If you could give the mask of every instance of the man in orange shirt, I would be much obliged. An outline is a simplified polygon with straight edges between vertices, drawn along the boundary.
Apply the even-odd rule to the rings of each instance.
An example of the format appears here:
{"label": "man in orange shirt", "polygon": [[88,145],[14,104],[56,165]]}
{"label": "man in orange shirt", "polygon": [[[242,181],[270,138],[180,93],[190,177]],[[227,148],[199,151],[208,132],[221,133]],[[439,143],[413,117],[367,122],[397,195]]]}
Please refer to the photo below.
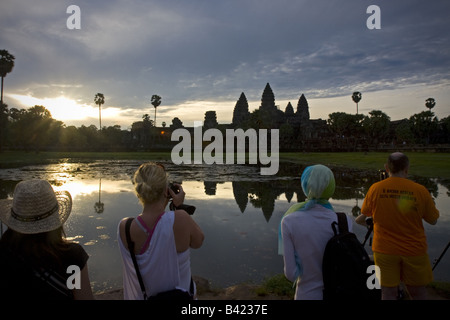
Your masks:
{"label": "man in orange shirt", "polygon": [[427,251],[427,242],[422,220],[432,225],[436,224],[439,213],[429,192],[425,187],[408,179],[409,160],[407,156],[397,151],[389,156],[385,168],[390,177],[374,184],[368,190],[361,209],[362,214],[355,221],[360,224],[365,224],[365,217],[373,217],[374,231],[372,250],[374,254],[375,263],[380,269],[380,281],[382,292],[382,300],[396,299],[397,293],[397,288],[401,281],[406,285],[409,293],[413,299],[426,299],[425,287],[433,278],[431,266]]}

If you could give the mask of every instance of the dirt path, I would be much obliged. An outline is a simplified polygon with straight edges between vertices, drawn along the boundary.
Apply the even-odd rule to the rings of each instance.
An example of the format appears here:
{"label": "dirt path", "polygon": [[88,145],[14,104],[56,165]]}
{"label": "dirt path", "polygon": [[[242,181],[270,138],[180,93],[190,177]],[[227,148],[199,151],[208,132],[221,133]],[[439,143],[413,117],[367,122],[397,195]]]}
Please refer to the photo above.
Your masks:
{"label": "dirt path", "polygon": [[[221,289],[211,288],[209,281],[200,277],[194,277],[197,286],[198,298],[200,300],[290,300],[291,298],[287,296],[283,296],[272,294],[259,295],[257,292],[258,285],[240,284]],[[112,290],[105,292],[96,294],[95,297],[98,300],[123,300],[123,292],[121,288],[116,290]],[[428,300],[450,300],[442,295],[441,295],[433,288],[428,287]]]}

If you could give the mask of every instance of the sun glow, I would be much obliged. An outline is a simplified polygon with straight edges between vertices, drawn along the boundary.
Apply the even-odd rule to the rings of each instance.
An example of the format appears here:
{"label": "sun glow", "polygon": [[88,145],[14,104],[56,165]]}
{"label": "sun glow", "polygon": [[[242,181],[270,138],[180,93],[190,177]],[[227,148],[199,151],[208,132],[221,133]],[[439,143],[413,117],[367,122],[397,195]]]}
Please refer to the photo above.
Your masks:
{"label": "sun glow", "polygon": [[80,197],[92,195],[100,195],[101,193],[130,192],[134,192],[131,183],[127,180],[112,180],[97,178],[98,179],[90,178],[89,179],[77,180],[72,180],[70,179],[63,182],[62,185],[53,187],[55,191],[67,191],[71,194],[73,201]]}
{"label": "sun glow", "polygon": [[[28,95],[10,94],[9,97],[18,101],[23,108],[29,108],[36,105],[42,105],[49,111],[54,119],[62,121],[66,124],[70,124],[71,121],[76,122],[87,121],[92,122],[92,119],[98,119],[99,115],[99,109],[97,105],[93,105],[83,104],[73,99],[63,96],[52,98],[46,98],[42,99],[34,97]],[[102,120],[106,120],[116,119],[122,116],[122,113],[127,112],[128,110],[115,107],[106,107],[102,106],[101,114]],[[102,126],[110,124],[103,123],[102,122]]]}
{"label": "sun glow", "polygon": [[31,107],[36,105],[40,105],[44,106],[48,110],[49,110],[53,118],[61,121],[68,120],[79,120],[91,117],[98,117],[98,107],[94,107],[85,104],[81,104],[74,100],[64,96],[60,96],[55,98],[47,98],[41,99],[26,95],[11,94],[10,97],[19,101],[23,105],[27,107]]}

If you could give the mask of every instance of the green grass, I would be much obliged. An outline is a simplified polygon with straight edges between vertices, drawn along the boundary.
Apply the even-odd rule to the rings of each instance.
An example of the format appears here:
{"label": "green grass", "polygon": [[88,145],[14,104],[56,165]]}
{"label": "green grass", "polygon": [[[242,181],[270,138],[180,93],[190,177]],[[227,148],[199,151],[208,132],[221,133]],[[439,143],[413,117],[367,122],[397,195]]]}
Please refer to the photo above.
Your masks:
{"label": "green grass", "polygon": [[[296,153],[280,153],[280,161],[288,161],[306,165],[317,164],[321,164],[329,166],[346,167],[365,170],[376,170],[383,169],[389,153],[375,152],[370,152],[366,153],[360,152],[336,153],[303,153],[300,152]],[[437,177],[445,179],[450,179],[450,153],[404,152],[410,158],[410,167],[409,174],[425,177]]]}
{"label": "green grass", "polygon": [[33,152],[2,152],[0,155],[0,168],[17,167],[33,164],[44,164],[64,162],[85,162],[97,160],[139,160],[146,161],[169,160],[171,155],[170,152],[41,152],[37,153]]}
{"label": "green grass", "polygon": [[267,278],[261,285],[257,287],[255,291],[258,296],[265,296],[270,294],[274,294],[280,296],[285,296],[293,299],[295,295],[295,288],[291,282],[282,274],[277,274],[277,275]]}
{"label": "green grass", "polygon": [[[168,150],[167,152],[42,152],[38,153],[32,152],[4,152],[0,153],[0,168],[17,167],[32,164],[45,164],[71,161],[72,162],[83,162],[97,160],[139,160],[146,161],[171,160],[171,154]],[[338,152],[308,153],[297,152],[293,153],[280,153],[280,162],[292,162],[305,165],[320,164],[337,167],[344,167],[365,170],[376,170],[383,169],[384,165],[389,154],[382,152]],[[411,152],[406,154],[410,159],[410,174],[425,177],[437,177],[445,179],[450,179],[450,153],[439,153]]]}
{"label": "green grass", "polygon": [[431,282],[428,286],[434,289],[438,294],[447,299],[450,299],[450,282]]}
{"label": "green grass", "polygon": [[[279,274],[269,277],[260,285],[254,290],[257,295],[262,297],[270,294],[274,294],[279,296],[288,298],[293,299],[295,294],[295,287],[293,287],[293,283],[288,280],[283,274]],[[429,284],[428,287],[432,288],[435,292],[441,296],[446,299],[450,299],[450,282],[440,282],[434,281]]]}

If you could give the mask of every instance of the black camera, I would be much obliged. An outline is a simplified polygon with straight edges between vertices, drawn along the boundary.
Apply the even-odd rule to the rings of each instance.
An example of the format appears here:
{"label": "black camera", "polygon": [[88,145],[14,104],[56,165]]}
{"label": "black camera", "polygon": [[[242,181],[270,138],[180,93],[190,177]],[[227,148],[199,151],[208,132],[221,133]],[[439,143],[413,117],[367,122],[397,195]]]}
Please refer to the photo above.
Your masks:
{"label": "black camera", "polygon": [[[177,183],[175,184],[180,184],[182,183],[175,182],[170,182],[169,184],[169,188],[176,194],[178,194],[180,191],[176,185],[174,184]],[[171,196],[169,192],[168,196],[171,198]]]}
{"label": "black camera", "polygon": [[379,177],[380,181],[384,180],[384,179],[388,178],[388,174],[386,170],[379,170]]}
{"label": "black camera", "polygon": [[[175,207],[175,206],[173,203],[173,201],[171,201],[169,206],[170,210],[178,210],[176,209],[185,210],[189,215],[193,215],[196,209],[196,207],[191,205],[183,204],[179,206]],[[169,184],[169,188],[176,194],[178,194],[180,192],[179,188],[174,184],[180,184],[182,183],[174,182],[170,182]],[[170,194],[171,193],[168,194],[169,198],[172,198]]]}

